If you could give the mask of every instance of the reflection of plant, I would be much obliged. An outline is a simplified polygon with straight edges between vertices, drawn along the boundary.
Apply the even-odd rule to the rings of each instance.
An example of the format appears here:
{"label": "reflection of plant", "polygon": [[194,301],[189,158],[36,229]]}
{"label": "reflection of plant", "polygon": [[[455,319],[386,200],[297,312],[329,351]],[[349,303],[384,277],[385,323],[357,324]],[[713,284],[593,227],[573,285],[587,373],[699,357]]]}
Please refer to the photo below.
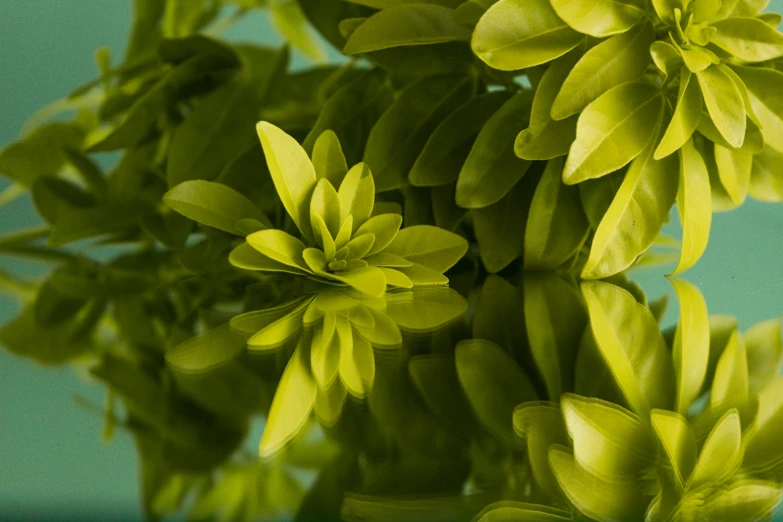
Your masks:
{"label": "reflection of plant", "polygon": [[[772,432],[778,432],[783,403],[778,393],[782,382],[773,371],[748,362],[766,360],[778,369],[783,355],[779,320],[761,324],[742,336],[730,326],[711,330],[705,302],[694,286],[682,281],[672,281],[680,298],[681,314],[670,355],[651,313],[629,293],[607,283],[588,283],[581,286],[590,316],[590,336],[602,362],[595,359],[592,381],[601,381],[604,366],[613,378],[614,390],[588,383],[576,383],[576,391],[591,392],[612,401],[569,394],[549,397],[559,402],[525,402],[514,411],[514,428],[527,442],[531,467],[537,482],[553,503],[574,506],[578,511],[595,520],[718,520],[757,520],[767,515],[781,500],[778,452],[769,447]],[[498,506],[522,515],[525,507]],[[709,402],[694,401],[708,389]],[[581,351],[592,345],[583,341]]]}
{"label": "reflection of plant", "polygon": [[448,287],[435,286],[385,294],[381,297],[372,297],[347,288],[324,288],[317,292],[272,308],[248,312],[231,318],[229,331],[222,327],[190,340],[168,353],[169,363],[184,371],[203,371],[221,364],[238,353],[228,346],[236,346],[238,337],[245,339],[250,350],[256,353],[268,352],[287,345],[295,348],[277,387],[260,445],[261,455],[267,456],[275,452],[294,437],[306,423],[313,409],[321,423],[329,427],[337,422],[348,394],[362,400],[372,388],[375,377],[375,357],[373,347],[390,349],[399,347],[403,339],[400,329],[420,333],[433,331],[461,317],[467,309],[464,299]]}

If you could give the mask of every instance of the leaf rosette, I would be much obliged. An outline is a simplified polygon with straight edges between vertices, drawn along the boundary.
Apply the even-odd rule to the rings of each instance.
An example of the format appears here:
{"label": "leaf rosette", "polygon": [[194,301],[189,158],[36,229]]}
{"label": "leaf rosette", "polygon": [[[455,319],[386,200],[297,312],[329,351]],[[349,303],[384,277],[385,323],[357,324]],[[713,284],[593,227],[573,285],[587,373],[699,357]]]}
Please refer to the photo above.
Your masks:
{"label": "leaf rosette", "polygon": [[443,273],[454,265],[467,251],[467,242],[460,236],[433,226],[421,225],[401,229],[402,216],[395,213],[375,213],[375,182],[367,164],[360,163],[348,170],[338,139],[333,132],[325,131],[315,143],[312,161],[296,140],[272,124],[259,122],[257,129],[273,181],[284,207],[299,233],[299,238],[279,229],[261,229],[248,234],[245,242],[231,252],[230,261],[236,267],[252,270],[298,274],[323,283],[350,287],[368,296],[381,296],[389,287],[406,288],[417,286],[448,284],[448,279]]}

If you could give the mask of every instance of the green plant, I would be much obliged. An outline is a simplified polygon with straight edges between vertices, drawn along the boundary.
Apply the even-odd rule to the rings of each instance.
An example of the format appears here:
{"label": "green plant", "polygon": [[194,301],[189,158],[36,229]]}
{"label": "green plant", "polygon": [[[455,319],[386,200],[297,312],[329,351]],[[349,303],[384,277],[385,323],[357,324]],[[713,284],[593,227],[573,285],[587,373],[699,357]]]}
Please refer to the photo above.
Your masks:
{"label": "green plant", "polygon": [[[528,519],[760,520],[780,501],[781,470],[780,321],[767,321],[741,335],[733,318],[711,317],[696,286],[672,279],[682,309],[676,330],[659,331],[667,300],[650,301],[624,270],[673,258],[652,249],[679,249],[677,274],[693,266],[706,248],[712,213],[737,207],[750,195],[764,201],[783,201],[783,104],[783,38],[776,28],[781,19],[757,0],[420,0],[189,1],[136,0],[128,52],[117,64],[105,49],[95,53],[101,76],[32,117],[21,139],[0,151],[0,172],[14,183],[0,199],[6,202],[28,190],[44,225],[0,236],[0,253],[43,262],[52,268],[40,281],[0,272],[0,284],[23,304],[21,314],[0,329],[0,342],[13,353],[50,365],[88,360],[91,374],[106,384],[106,439],[119,427],[134,435],[141,461],[144,508],[149,519],[186,510],[192,518],[249,519],[280,516],[394,519],[412,515]],[[321,58],[311,27],[349,59],[292,71],[289,50],[221,40],[220,32],[256,8],[265,8],[294,51]],[[265,417],[259,460],[240,449],[252,420]],[[676,202],[684,229],[681,243],[660,232]],[[307,489],[292,468],[321,473]]]}

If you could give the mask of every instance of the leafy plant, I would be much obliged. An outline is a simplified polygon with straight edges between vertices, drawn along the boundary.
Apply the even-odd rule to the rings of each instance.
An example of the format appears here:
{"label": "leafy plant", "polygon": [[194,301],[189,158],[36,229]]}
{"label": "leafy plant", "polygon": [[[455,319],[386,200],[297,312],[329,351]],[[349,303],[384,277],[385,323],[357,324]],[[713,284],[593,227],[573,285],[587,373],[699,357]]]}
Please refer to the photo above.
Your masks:
{"label": "leafy plant", "polygon": [[[675,274],[693,267],[706,248],[713,212],[736,208],[748,197],[783,202],[783,104],[783,39],[779,15],[763,12],[767,2],[752,0],[297,0],[137,0],[127,54],[117,61],[104,48],[95,54],[100,76],[32,117],[19,140],[0,151],[0,171],[13,183],[0,198],[5,203],[28,191],[44,225],[0,236],[0,254],[42,262],[52,269],[37,281],[0,271],[1,288],[17,296],[23,311],[0,330],[0,341],[9,351],[44,364],[89,363],[92,375],[106,384],[105,439],[121,428],[132,434],[139,450],[143,501],[148,519],[184,512],[191,518],[244,519],[271,517],[375,519],[664,520],[758,520],[780,503],[783,457],[780,447],[782,345],[779,320],[763,322],[741,334],[733,317],[710,317],[699,289],[684,280],[671,279],[681,307],[677,327],[660,332],[667,296],[652,302],[624,271],[676,259]],[[263,9],[291,47],[319,64],[293,71],[289,49],[221,40],[223,30],[255,9]],[[240,448],[252,421],[265,418],[259,460]],[[676,203],[683,229],[681,242],[660,232]],[[348,57],[338,64],[323,64],[322,39]],[[313,485],[292,469],[319,472]]]}

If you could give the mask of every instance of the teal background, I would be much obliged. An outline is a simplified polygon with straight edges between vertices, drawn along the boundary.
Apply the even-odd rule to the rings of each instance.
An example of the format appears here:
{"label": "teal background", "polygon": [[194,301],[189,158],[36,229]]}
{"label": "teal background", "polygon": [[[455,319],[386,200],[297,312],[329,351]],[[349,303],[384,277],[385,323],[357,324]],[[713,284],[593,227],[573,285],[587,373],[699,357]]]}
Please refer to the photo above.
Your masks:
{"label": "teal background", "polygon": [[[101,417],[78,407],[72,398],[76,392],[99,405],[103,402],[102,388],[88,379],[85,367],[43,368],[0,349],[0,519],[34,508],[41,512],[56,512],[60,517],[108,510],[126,513],[129,518],[139,517],[138,471],[131,438],[120,431],[108,446],[100,441]],[[3,0],[0,5],[0,144],[4,145],[16,139],[26,119],[42,106],[66,95],[74,87],[98,75],[92,54],[97,47],[107,46],[118,59],[123,53],[130,22],[130,2],[122,0]],[[762,204],[750,199],[740,210],[714,216],[709,246],[702,260],[684,276],[701,288],[712,314],[729,314],[738,317],[743,330],[759,321],[780,316],[783,312],[783,208],[778,204]],[[28,197],[23,197],[0,209],[0,234],[40,223]],[[279,42],[261,14],[248,17],[226,34],[230,39]],[[632,273],[651,298],[671,291],[661,268]],[[5,322],[19,310],[16,301],[0,295],[0,322]],[[17,260],[0,257],[0,269],[33,273]],[[665,322],[670,325],[676,319],[676,300],[672,300]],[[783,12],[783,0],[773,0],[769,10]],[[680,234],[673,215],[672,234]],[[258,435],[252,434],[248,444],[254,445]],[[0,181],[0,191],[9,185]],[[295,66],[305,63],[297,57]]]}

